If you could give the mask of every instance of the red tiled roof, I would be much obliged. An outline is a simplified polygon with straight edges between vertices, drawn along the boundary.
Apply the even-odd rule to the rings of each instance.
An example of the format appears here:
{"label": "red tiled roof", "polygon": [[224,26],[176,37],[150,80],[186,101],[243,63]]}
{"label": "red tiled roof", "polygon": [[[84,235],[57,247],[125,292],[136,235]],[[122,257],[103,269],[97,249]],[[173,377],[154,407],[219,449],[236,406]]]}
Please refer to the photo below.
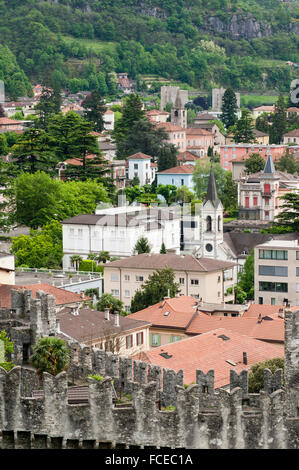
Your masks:
{"label": "red tiled roof", "polygon": [[[277,305],[257,304],[253,303],[249,306],[248,310],[244,313],[242,318],[258,318],[260,314],[262,317],[269,316],[276,318],[278,317],[278,313],[284,313],[285,309],[285,306],[281,305]],[[280,312],[278,312],[282,309],[284,311]]]}
{"label": "red tiled roof", "polygon": [[[284,358],[284,349],[279,345],[269,344],[232,331],[224,328],[219,328],[189,339],[184,339],[180,341],[161,346],[144,353],[139,354],[138,358],[152,364],[177,371],[184,370],[184,384],[196,383],[196,370],[202,370],[205,374],[210,370],[215,370],[215,388],[223,387],[230,383],[230,370],[233,369],[238,373],[245,369],[250,369],[252,365],[270,359],[279,357]],[[247,352],[247,366],[243,362],[243,352]],[[165,353],[171,356],[168,360],[160,354]],[[227,361],[235,362],[236,366],[229,363]],[[229,339],[223,339],[221,336]]]}
{"label": "red tiled roof", "polygon": [[159,172],[157,173],[159,174],[192,174],[194,170],[194,166],[192,165],[180,165],[182,166],[178,166]]}
{"label": "red tiled roof", "polygon": [[147,159],[147,160],[152,158],[152,157],[141,152],[139,152],[137,153],[132,155],[128,157],[127,156],[127,160],[140,159]]}
{"label": "red tiled roof", "polygon": [[213,132],[207,130],[199,127],[196,127],[192,128],[186,128],[186,133],[187,139],[189,135],[193,135],[208,136],[212,136],[214,135]]}
{"label": "red tiled roof", "polygon": [[24,124],[24,122],[22,121],[15,120],[3,117],[1,118],[0,119],[0,126],[3,125],[9,125],[20,124]]}
{"label": "red tiled roof", "polygon": [[177,158],[178,161],[195,161],[199,159],[200,158],[194,155],[191,152],[185,151],[180,154],[179,155]]}
{"label": "red tiled roof", "polygon": [[226,328],[240,334],[245,334],[252,338],[267,341],[284,342],[284,323],[283,319],[276,319],[262,320],[260,323],[257,318],[230,317],[214,316],[208,316],[203,313],[199,313],[187,329],[187,334],[202,334],[217,328]]}
{"label": "red tiled roof", "polygon": [[167,123],[161,123],[157,124],[157,127],[160,128],[165,128],[166,133],[167,132],[170,131],[170,132],[175,131],[182,131],[186,132],[186,129],[185,129],[170,122],[165,122]]}
{"label": "red tiled roof", "polygon": [[75,293],[56,287],[43,283],[37,283],[39,284],[24,285],[26,286],[14,285],[0,284],[0,308],[11,308],[11,290],[14,289],[20,290],[23,289],[28,289],[32,291],[33,298],[36,298],[36,294],[39,290],[52,295],[56,298],[56,306],[81,302],[82,298],[80,294]]}
{"label": "red tiled roof", "polygon": [[[134,318],[139,320],[150,321],[154,327],[160,326],[172,328],[180,328],[185,329],[195,314],[197,303],[195,299],[189,296],[179,296],[181,297],[167,299],[152,306],[129,315],[129,318]],[[170,314],[165,315],[166,311]]]}

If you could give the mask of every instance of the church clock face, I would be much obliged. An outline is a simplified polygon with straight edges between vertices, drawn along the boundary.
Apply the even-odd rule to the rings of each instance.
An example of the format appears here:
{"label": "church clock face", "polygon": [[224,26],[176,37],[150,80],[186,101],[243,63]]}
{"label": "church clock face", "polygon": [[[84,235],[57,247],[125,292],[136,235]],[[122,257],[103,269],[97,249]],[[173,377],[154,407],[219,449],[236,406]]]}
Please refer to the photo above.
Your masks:
{"label": "church clock face", "polygon": [[206,251],[211,252],[213,250],[213,246],[209,243],[207,245],[206,243],[205,249],[206,247]]}

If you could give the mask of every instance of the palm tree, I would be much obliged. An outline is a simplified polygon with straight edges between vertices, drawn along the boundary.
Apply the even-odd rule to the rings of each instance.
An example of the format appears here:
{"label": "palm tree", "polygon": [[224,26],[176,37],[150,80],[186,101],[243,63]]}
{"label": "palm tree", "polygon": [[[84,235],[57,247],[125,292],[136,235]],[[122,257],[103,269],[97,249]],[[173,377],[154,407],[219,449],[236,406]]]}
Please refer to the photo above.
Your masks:
{"label": "palm tree", "polygon": [[78,255],[74,255],[70,257],[72,264],[76,266],[75,267],[76,271],[78,271],[79,265],[82,260],[82,259],[83,258]]}
{"label": "palm tree", "polygon": [[47,372],[53,375],[57,375],[62,371],[67,369],[70,359],[70,350],[67,345],[62,339],[54,337],[44,337],[39,340],[33,349],[33,354],[31,357],[31,361],[32,365],[36,368],[39,375],[41,376],[43,372]]}
{"label": "palm tree", "polygon": [[97,260],[101,263],[105,263],[110,260],[111,257],[109,252],[107,251],[101,251],[97,257]]}

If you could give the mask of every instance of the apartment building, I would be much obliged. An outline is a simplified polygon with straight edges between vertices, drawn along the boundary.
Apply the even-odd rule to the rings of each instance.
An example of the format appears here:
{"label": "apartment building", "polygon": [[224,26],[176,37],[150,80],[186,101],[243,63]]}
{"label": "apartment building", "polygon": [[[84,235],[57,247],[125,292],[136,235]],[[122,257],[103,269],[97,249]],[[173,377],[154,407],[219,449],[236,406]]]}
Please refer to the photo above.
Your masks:
{"label": "apartment building", "polygon": [[274,239],[256,246],[255,253],[255,302],[261,304],[283,305],[285,302],[293,306],[299,305],[299,240],[280,240]]}
{"label": "apartment building", "polygon": [[105,265],[104,272],[104,292],[109,293],[124,302],[125,310],[129,312],[132,299],[136,292],[154,271],[161,269],[167,266],[173,269],[175,274],[175,280],[179,285],[181,294],[200,299],[204,302],[218,304],[234,300],[234,281],[233,270],[235,263],[227,261],[223,261],[207,258],[196,258],[191,255],[161,254],[143,254],[111,262]]}

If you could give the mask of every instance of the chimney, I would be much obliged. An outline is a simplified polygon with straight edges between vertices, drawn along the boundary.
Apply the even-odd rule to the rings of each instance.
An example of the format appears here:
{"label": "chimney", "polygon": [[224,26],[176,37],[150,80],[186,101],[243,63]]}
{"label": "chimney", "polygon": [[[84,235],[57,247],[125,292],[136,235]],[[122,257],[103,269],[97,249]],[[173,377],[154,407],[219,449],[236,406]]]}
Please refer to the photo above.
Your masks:
{"label": "chimney", "polygon": [[79,314],[79,308],[78,306],[76,307],[72,307],[71,314],[75,316],[78,316]]}
{"label": "chimney", "polygon": [[247,359],[247,353],[245,352],[243,352],[243,362],[246,366],[248,362]]}
{"label": "chimney", "polygon": [[119,327],[120,327],[119,316],[119,312],[117,311],[115,311],[114,318],[114,326]]}
{"label": "chimney", "polygon": [[108,321],[110,320],[110,315],[109,308],[105,308],[104,311],[105,320],[109,320]]}
{"label": "chimney", "polygon": [[262,317],[261,312],[258,317],[258,323],[261,323],[262,321]]}

